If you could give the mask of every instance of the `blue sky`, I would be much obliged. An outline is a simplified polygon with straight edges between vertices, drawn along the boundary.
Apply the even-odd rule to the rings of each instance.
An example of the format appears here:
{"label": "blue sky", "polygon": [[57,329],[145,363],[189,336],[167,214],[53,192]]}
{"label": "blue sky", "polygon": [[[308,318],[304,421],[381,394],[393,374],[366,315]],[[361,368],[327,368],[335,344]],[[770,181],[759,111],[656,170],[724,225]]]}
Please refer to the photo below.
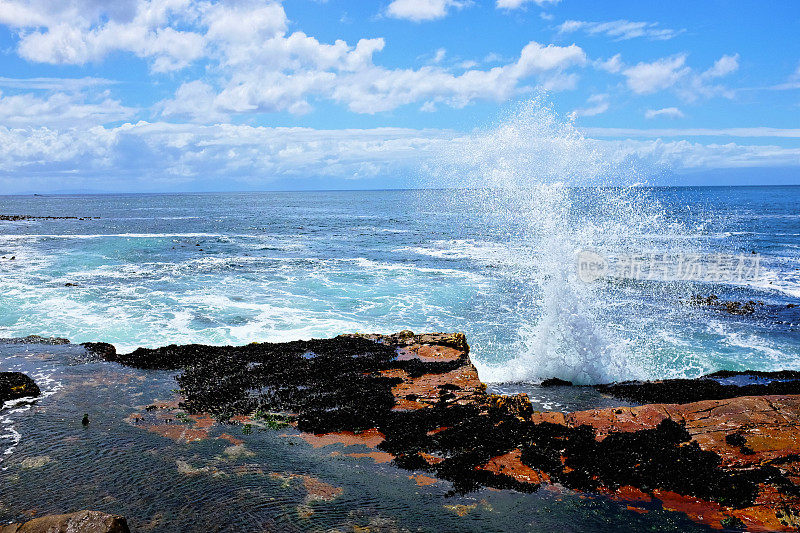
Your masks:
{"label": "blue sky", "polygon": [[[656,169],[651,182],[705,184],[800,183],[800,3],[794,0],[763,2],[669,2],[562,0],[388,0],[381,2],[326,0],[232,0],[221,2],[190,0],[70,0],[0,0],[0,193],[60,191],[150,191],[409,187],[424,183],[424,168],[444,153],[458,153],[458,147],[502,123],[518,104],[547,91],[543,100],[587,137],[586,145],[618,163]],[[552,133],[529,128],[525,137],[533,145]]]}

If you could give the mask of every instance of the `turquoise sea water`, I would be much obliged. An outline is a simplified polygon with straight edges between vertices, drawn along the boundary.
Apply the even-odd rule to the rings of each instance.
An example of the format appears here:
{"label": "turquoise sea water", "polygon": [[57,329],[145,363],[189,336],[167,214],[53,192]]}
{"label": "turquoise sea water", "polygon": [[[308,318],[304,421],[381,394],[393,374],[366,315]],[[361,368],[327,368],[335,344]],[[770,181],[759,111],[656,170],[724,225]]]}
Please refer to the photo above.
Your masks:
{"label": "turquoise sea water", "polygon": [[[575,189],[559,192],[557,209],[550,193],[521,202],[517,196],[482,190],[250,193],[149,195],[0,196],[0,214],[100,217],[95,219],[0,221],[0,338],[35,334],[67,337],[74,342],[108,341],[121,350],[177,343],[233,344],[330,336],[352,331],[371,332],[458,330],[466,332],[484,379],[495,381],[536,381],[552,375],[586,382],[643,377],[692,376],[719,369],[800,369],[800,315],[788,306],[800,300],[800,187],[639,188],[618,193],[650,213],[632,228],[624,212],[607,212],[609,190]],[[663,253],[686,249],[705,254],[757,254],[760,260],[759,279],[724,281],[605,280],[589,286],[573,278],[573,259],[562,252],[588,246],[612,254],[621,250]],[[735,316],[685,305],[691,294],[713,294],[725,299],[765,301],[753,316]],[[565,265],[563,280],[538,266],[549,261]],[[556,209],[561,227],[545,231],[540,225]],[[575,236],[575,229],[592,229],[590,242]]]}

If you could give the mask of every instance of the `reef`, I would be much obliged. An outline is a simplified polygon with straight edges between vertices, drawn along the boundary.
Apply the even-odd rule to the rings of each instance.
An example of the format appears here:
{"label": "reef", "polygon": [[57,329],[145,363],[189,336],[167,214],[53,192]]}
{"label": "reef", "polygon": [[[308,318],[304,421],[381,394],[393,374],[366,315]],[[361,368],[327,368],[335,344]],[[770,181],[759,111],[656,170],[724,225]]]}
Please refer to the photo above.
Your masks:
{"label": "reef", "polygon": [[24,374],[17,372],[0,372],[0,408],[4,402],[21,398],[39,396],[41,393],[39,387],[31,378]]}
{"label": "reef", "polygon": [[23,215],[4,215],[0,214],[0,221],[14,221],[37,220],[82,220],[99,219],[99,217],[93,216],[80,217],[76,216],[45,216]]}
{"label": "reef", "polygon": [[688,300],[689,306],[698,307],[703,307],[725,312],[734,315],[751,315],[755,313],[757,308],[765,305],[764,301],[756,301],[750,300],[746,301],[724,300],[720,299],[717,295],[712,294],[708,296],[694,295]]}
{"label": "reef", "polygon": [[715,400],[746,396],[781,395],[800,395],[800,372],[792,371],[767,372],[749,371],[736,372],[730,371],[721,371],[695,379],[673,379],[645,382],[636,381],[594,386],[597,391],[613,396],[640,403],[687,403],[705,400]]}
{"label": "reef", "polygon": [[129,533],[129,529],[125,518],[96,511],[83,510],[69,514],[43,516],[24,523],[17,523],[5,525],[0,525],[0,533],[68,533],[72,532],[91,533]]}
{"label": "reef", "polygon": [[[795,530],[800,524],[800,395],[798,373],[719,373],[700,379],[598,386],[600,392],[652,403],[640,406],[598,409],[570,413],[534,411],[527,395],[490,395],[469,358],[469,347],[463,334],[417,334],[405,331],[392,335],[344,335],[330,339],[232,346],[174,345],[119,354],[108,344],[83,345],[90,351],[107,360],[142,368],[177,370],[181,405],[191,416],[243,423],[268,413],[288,421],[314,447],[337,443],[360,443],[376,449],[365,456],[413,471],[419,483],[447,480],[457,494],[485,487],[531,492],[545,485],[619,500],[644,513],[653,507],[675,510],[711,527],[756,530]],[[553,386],[568,385],[554,380]]]}

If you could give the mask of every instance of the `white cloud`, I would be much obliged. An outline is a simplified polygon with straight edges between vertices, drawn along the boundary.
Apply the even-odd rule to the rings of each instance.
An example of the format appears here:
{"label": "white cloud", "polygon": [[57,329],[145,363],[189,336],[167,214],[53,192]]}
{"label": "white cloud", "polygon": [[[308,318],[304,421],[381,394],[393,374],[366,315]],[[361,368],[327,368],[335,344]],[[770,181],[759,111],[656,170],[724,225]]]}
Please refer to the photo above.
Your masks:
{"label": "white cloud", "polygon": [[[160,104],[166,115],[190,115],[200,122],[205,117],[218,117],[233,113],[253,113],[280,111],[302,113],[310,110],[310,98],[326,98],[345,105],[352,111],[359,113],[376,113],[415,103],[426,103],[429,110],[437,103],[459,108],[480,99],[502,101],[520,92],[523,81],[536,76],[542,85],[556,90],[574,86],[577,77],[564,71],[570,68],[585,65],[587,60],[584,51],[574,44],[564,47],[531,42],[522,49],[516,61],[486,70],[470,68],[457,75],[440,66],[430,65],[415,69],[389,69],[373,64],[372,55],[384,47],[383,39],[362,39],[354,48],[339,40],[333,45],[322,44],[310,37],[296,33],[285,37],[279,36],[260,45],[261,51],[253,53],[249,61],[238,64],[238,55],[228,58],[229,75],[220,92],[212,98],[207,89],[208,84],[180,87],[174,98]],[[190,90],[202,90],[200,97]]]}
{"label": "white cloud", "polygon": [[596,94],[591,96],[587,100],[587,107],[574,110],[573,113],[574,116],[595,116],[606,112],[611,107],[608,100],[609,94]]}
{"label": "white cloud", "polygon": [[432,157],[456,135],[449,131],[382,128],[363,130],[318,130],[307,128],[272,128],[225,124],[210,126],[140,122],[112,128],[75,129],[60,131],[44,127],[32,129],[12,129],[0,125],[0,175],[12,176],[24,169],[29,175],[70,173],[99,180],[108,180],[108,171],[112,170],[125,181],[158,177],[175,180],[196,179],[230,179],[247,182],[267,182],[278,177],[332,176],[351,179],[362,179],[414,166],[421,160]]}
{"label": "white cloud", "polygon": [[595,61],[595,66],[600,69],[612,73],[618,73],[625,67],[621,59],[621,54],[617,54],[606,60],[599,60]]}
{"label": "white cloud", "polygon": [[[24,175],[26,180],[38,177],[57,180],[58,187],[74,187],[74,179],[87,188],[110,188],[110,184],[130,190],[159,183],[185,183],[207,180],[237,182],[258,186],[282,177],[300,181],[312,177],[328,177],[332,179],[368,179],[381,176],[397,176],[435,162],[445,153],[464,154],[477,142],[473,137],[446,130],[418,130],[399,128],[320,130],[305,128],[272,128],[225,124],[210,126],[140,122],[112,128],[95,127],[61,130],[45,127],[10,128],[0,125],[0,178],[6,184]],[[595,153],[592,158],[615,165],[631,160],[678,169],[693,169],[774,166],[800,166],[800,149],[770,145],[704,144],[682,140],[599,140],[607,131],[585,128],[596,139],[584,141],[579,138],[556,139],[552,147],[545,135],[537,152],[530,156],[533,164],[537,154],[553,152],[558,168],[574,168],[576,163],[569,148],[575,142],[584,147],[586,141]],[[489,156],[503,157],[507,144],[514,147],[521,141],[515,137],[505,139],[502,127],[497,133],[503,140]],[[800,137],[800,130],[762,132]],[[666,138],[656,130],[650,130],[648,134]],[[515,147],[508,155],[519,155]]]}
{"label": "white cloud", "polygon": [[[76,0],[52,5],[48,0],[0,0],[0,21],[17,29],[19,37],[18,54],[31,61],[70,64],[99,61],[113,52],[128,52],[146,59],[155,73],[181,69],[202,58],[206,72],[201,79],[183,81],[173,96],[154,106],[166,117],[187,117],[196,122],[222,122],[232,115],[283,112],[298,114],[310,112],[315,100],[335,101],[360,114],[387,111],[408,104],[425,104],[427,110],[442,105],[460,108],[476,100],[503,100],[529,90],[533,84],[559,91],[574,88],[579,77],[568,69],[585,65],[587,57],[579,46],[545,46],[532,41],[521,50],[518,58],[484,69],[465,64],[457,74],[444,64],[444,51],[438,52],[432,65],[417,68],[385,68],[372,59],[387,45],[383,38],[364,38],[352,45],[342,39],[327,44],[300,31],[291,31],[283,6],[274,0],[244,0],[215,3],[192,0],[121,0],[111,3],[100,0]],[[397,0],[389,5],[388,12],[419,21],[468,5],[468,0]]]}
{"label": "white cloud", "polygon": [[652,40],[668,40],[673,38],[677,35],[683,32],[670,29],[662,28],[658,28],[658,23],[629,21],[622,19],[608,22],[593,22],[572,20],[568,20],[562,23],[558,28],[560,33],[568,33],[578,31],[583,31],[590,35],[603,34],[618,41],[642,37],[648,38]]}
{"label": "white cloud", "polygon": [[400,19],[410,20],[416,22],[428,21],[443,18],[446,16],[451,8],[460,9],[472,3],[465,0],[393,0],[386,9],[387,16]]}
{"label": "white cloud", "polygon": [[106,123],[130,119],[137,110],[123,106],[119,101],[112,99],[106,92],[87,101],[84,95],[77,93],[54,92],[42,98],[31,93],[13,95],[4,95],[0,90],[0,123],[9,126],[38,126],[45,125],[65,127],[83,126]]}
{"label": "white cloud", "polygon": [[[738,55],[724,55],[719,59],[708,69],[700,73],[686,65],[687,54],[679,54],[666,58],[662,58],[652,62],[641,62],[631,67],[623,67],[620,61],[615,67],[619,66],[629,88],[637,94],[650,94],[663,90],[672,88],[683,99],[690,102],[694,101],[701,97],[709,98],[717,96],[732,98],[736,95],[734,91],[722,85],[716,84],[712,81],[730,74],[738,69]],[[600,63],[598,68],[603,68],[605,64]]]}
{"label": "white cloud", "polygon": [[650,94],[671,87],[681,78],[689,74],[690,69],[684,66],[687,57],[685,53],[666,58],[662,58],[651,63],[641,62],[634,66],[621,71],[627,79],[627,85],[634,92],[638,94]]}
{"label": "white cloud", "polygon": [[101,2],[97,0],[76,0],[72,2],[51,2],[44,0],[0,0],[0,23],[18,29],[20,37],[18,48],[20,56],[31,61],[56,64],[81,64],[101,60],[114,51],[131,52],[140,57],[151,60],[151,68],[158,73],[183,68],[204,55],[204,37],[198,33],[177,29],[181,23],[194,17],[189,0],[121,0],[117,2]]}
{"label": "white cloud", "polygon": [[699,137],[703,136],[724,137],[758,138],[762,137],[785,138],[800,138],[800,129],[794,129],[763,127],[726,128],[702,128],[660,129],[607,128],[596,128],[582,128],[587,134],[596,137]]}
{"label": "white cloud", "polygon": [[693,170],[719,168],[791,167],[800,165],[800,148],[789,148],[771,145],[742,145],[734,143],[705,145],[684,140],[668,142],[659,139],[650,141],[627,140],[623,141],[609,141],[607,147],[616,152],[620,158],[625,153],[630,157],[677,170]]}
{"label": "white cloud", "polygon": [[685,116],[681,110],[676,107],[661,108],[663,109],[654,110],[650,109],[645,112],[645,118],[650,119],[660,117],[673,118],[682,118]]}
{"label": "white cloud", "polygon": [[554,5],[560,3],[561,0],[496,0],[496,7],[499,9],[507,9],[509,10],[518,9],[529,3],[534,3],[541,7],[549,4]]}
{"label": "white cloud", "polygon": [[790,75],[788,80],[784,83],[773,86],[771,89],[778,90],[788,90],[800,88],[800,63],[794,73]]}
{"label": "white cloud", "polygon": [[16,89],[41,90],[79,91],[88,88],[103,86],[116,85],[116,81],[100,78],[89,77],[79,78],[51,78],[47,77],[31,78],[12,78],[0,77],[0,87]]}
{"label": "white cloud", "polygon": [[714,65],[702,74],[703,77],[712,78],[722,77],[738,70],[739,64],[739,54],[733,55],[724,55],[714,63]]}

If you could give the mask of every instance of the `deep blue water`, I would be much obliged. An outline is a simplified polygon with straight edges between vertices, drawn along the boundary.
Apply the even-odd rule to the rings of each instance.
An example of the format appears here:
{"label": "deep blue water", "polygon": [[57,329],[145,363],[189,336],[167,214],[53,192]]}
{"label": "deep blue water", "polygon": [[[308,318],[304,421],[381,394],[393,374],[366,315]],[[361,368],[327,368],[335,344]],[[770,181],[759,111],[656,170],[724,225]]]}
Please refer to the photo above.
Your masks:
{"label": "deep blue water", "polygon": [[[536,380],[554,375],[580,381],[695,375],[719,369],[800,369],[800,317],[789,305],[800,302],[800,187],[738,187],[730,188],[658,188],[610,193],[596,188],[520,195],[470,190],[133,195],[0,196],[0,214],[100,217],[88,220],[31,220],[0,223],[0,338],[35,334],[67,337],[74,342],[107,340],[121,349],[189,342],[224,344],[330,336],[352,331],[457,330],[466,332],[484,379],[497,381]],[[689,250],[701,254],[759,255],[760,278],[739,282],[721,281],[610,280],[585,287],[570,274],[570,266],[547,270],[541,265],[574,264],[564,251],[588,246],[613,254],[621,250],[662,253]],[[753,316],[738,316],[685,305],[692,294],[713,294],[727,299],[764,301]],[[633,206],[617,209],[619,199],[631,200]]]}

